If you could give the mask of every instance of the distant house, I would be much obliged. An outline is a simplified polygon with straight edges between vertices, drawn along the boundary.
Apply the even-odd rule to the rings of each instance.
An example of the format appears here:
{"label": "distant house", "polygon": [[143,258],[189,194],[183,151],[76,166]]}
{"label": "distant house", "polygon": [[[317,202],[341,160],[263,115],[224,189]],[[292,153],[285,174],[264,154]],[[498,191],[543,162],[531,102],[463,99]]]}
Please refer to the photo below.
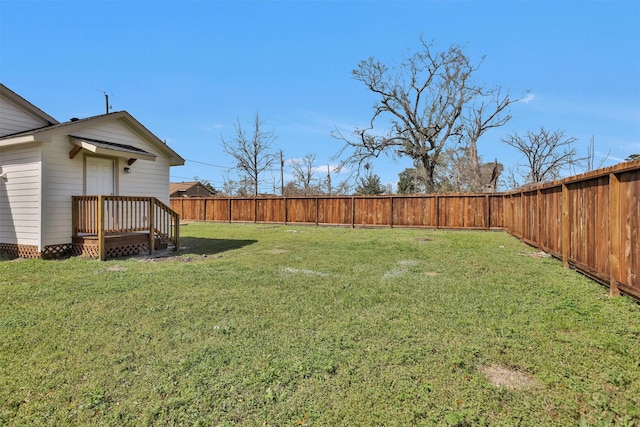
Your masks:
{"label": "distant house", "polygon": [[192,182],[186,182],[170,183],[170,198],[181,197],[207,197],[214,196],[217,194],[211,191],[204,185],[198,181]]}
{"label": "distant house", "polygon": [[[104,236],[124,231],[140,233],[145,230],[153,236],[158,230],[151,230],[154,223],[149,217],[151,212],[164,212],[169,200],[169,167],[185,164],[183,159],[126,111],[122,111],[63,122],[58,121],[0,83],[0,252],[25,257],[45,257],[74,251],[74,239],[80,235],[97,234],[104,241]],[[82,243],[78,243],[75,253],[82,253]],[[121,249],[113,253],[122,255],[126,253]],[[105,208],[98,214],[98,206]],[[165,238],[168,232],[160,232]],[[132,248],[138,244],[128,243]],[[142,246],[150,245],[148,240]]]}

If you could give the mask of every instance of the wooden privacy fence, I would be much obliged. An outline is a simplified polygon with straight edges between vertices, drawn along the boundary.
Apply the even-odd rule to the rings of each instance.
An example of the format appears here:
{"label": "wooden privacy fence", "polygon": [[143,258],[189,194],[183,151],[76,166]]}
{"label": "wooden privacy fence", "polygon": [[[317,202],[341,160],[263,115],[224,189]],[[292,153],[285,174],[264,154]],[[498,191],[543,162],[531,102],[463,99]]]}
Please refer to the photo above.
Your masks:
{"label": "wooden privacy fence", "polygon": [[245,222],[353,226],[419,227],[463,229],[503,229],[503,194],[463,194],[461,195],[430,195],[352,196],[328,196],[223,198],[219,197],[207,198],[172,198],[170,202],[171,209],[179,213],[182,219],[219,222]]}
{"label": "wooden privacy fence", "polygon": [[640,300],[640,237],[638,230],[640,223],[640,159],[558,181],[500,194],[402,195],[376,196],[339,196],[195,198],[172,198],[169,205],[182,219],[201,221],[333,225],[357,227],[422,227],[426,228],[504,230],[562,260],[564,265],[574,267],[593,278],[610,286],[611,295],[617,295],[621,292]]}
{"label": "wooden privacy fence", "polygon": [[562,260],[565,266],[572,266],[595,279],[609,285],[611,294],[616,295],[622,292],[640,299],[640,235],[638,230],[640,226],[640,161],[630,162],[519,191],[514,191],[504,194],[504,229],[532,245],[552,254]]}

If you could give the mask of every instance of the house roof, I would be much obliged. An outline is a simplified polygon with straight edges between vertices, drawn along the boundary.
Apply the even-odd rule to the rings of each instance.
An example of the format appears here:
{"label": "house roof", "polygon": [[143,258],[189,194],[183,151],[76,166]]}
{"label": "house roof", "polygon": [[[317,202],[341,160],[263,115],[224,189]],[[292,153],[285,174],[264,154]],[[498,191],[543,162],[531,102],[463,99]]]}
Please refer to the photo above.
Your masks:
{"label": "house roof", "polygon": [[22,110],[32,115],[36,118],[48,123],[50,125],[58,124],[59,122],[54,118],[33,104],[11,90],[4,85],[5,84],[0,83],[0,91],[3,96],[18,106]]}
{"label": "house roof", "polygon": [[77,146],[88,150],[94,153],[99,154],[112,155],[119,156],[125,153],[125,157],[155,161],[157,156],[144,150],[129,145],[116,143],[94,139],[92,138],[78,137],[70,135],[71,140]]}
{"label": "house roof", "polygon": [[200,182],[196,181],[192,182],[188,182],[170,183],[170,194],[175,192],[182,191],[186,191],[193,187],[197,185],[202,185]]}
{"label": "house roof", "polygon": [[182,196],[215,196],[217,192],[215,190],[212,190],[206,186],[201,182],[197,181],[190,182],[176,182],[170,183],[170,189],[169,193],[171,197]]}
{"label": "house roof", "polygon": [[[72,133],[87,127],[114,120],[118,120],[137,133],[168,158],[171,166],[184,165],[184,159],[180,156],[126,111],[119,111],[81,119],[73,119],[67,122],[51,124],[52,125],[0,137],[0,147],[25,143],[36,142],[41,142],[49,140],[52,136],[66,133],[71,136]],[[112,148],[117,144],[106,141],[101,141],[93,140],[93,144],[96,148],[95,141],[104,144],[111,144]],[[86,138],[78,138],[87,142],[92,143]]]}

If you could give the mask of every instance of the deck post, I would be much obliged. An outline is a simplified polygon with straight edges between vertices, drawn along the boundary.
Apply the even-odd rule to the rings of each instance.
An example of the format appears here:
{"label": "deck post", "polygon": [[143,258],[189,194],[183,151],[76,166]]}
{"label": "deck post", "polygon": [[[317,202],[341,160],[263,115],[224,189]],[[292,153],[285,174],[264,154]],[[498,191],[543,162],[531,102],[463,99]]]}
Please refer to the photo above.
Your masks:
{"label": "deck post", "polygon": [[75,197],[77,196],[72,196],[72,238],[74,238],[78,236],[79,224],[79,209],[78,204],[81,202]]}
{"label": "deck post", "polygon": [[106,255],[104,225],[104,198],[103,194],[98,196],[97,217],[97,221],[98,231],[97,229],[98,237],[98,255],[99,259],[103,261],[106,259]]}
{"label": "deck post", "polygon": [[148,198],[149,208],[149,255],[153,254],[155,247],[155,238],[154,234],[155,224],[155,211],[154,207],[155,203],[154,204],[153,198]]}
{"label": "deck post", "polygon": [[174,247],[174,251],[178,251],[179,249],[179,240],[180,220],[180,216],[177,214],[173,216],[174,220],[174,241],[175,239]]}

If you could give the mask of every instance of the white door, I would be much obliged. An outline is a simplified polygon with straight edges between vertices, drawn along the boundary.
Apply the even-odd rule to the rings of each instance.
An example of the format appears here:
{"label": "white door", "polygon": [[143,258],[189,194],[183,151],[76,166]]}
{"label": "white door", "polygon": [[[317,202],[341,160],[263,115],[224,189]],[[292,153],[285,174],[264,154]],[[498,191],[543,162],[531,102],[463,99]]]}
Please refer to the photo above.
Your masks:
{"label": "white door", "polygon": [[115,184],[114,179],[114,169],[115,163],[113,159],[109,159],[94,157],[86,157],[86,184],[85,195],[114,195]]}

